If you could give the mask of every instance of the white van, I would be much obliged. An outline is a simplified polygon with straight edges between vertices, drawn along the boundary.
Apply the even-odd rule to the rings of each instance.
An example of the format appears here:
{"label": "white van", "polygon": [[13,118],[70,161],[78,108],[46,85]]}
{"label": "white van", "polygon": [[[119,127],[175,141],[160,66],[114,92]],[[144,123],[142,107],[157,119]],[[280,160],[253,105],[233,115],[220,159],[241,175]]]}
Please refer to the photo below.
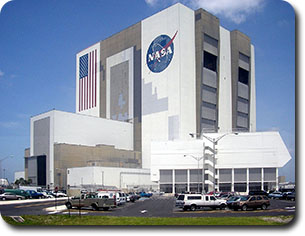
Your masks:
{"label": "white van", "polygon": [[191,194],[180,194],[177,199],[176,202],[176,206],[182,208],[184,209],[182,210],[187,210],[189,209],[193,211],[194,211],[199,208],[205,207],[209,207],[213,209],[219,208],[222,209],[226,208],[226,200],[221,199],[217,199],[215,196],[211,195]]}

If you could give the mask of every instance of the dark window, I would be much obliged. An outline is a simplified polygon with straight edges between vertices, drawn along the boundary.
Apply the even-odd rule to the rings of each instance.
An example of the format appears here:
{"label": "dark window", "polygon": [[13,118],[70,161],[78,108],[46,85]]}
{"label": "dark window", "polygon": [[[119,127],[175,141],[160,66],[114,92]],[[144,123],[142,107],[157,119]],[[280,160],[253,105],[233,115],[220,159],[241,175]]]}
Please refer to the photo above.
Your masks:
{"label": "dark window", "polygon": [[216,200],[216,199],[213,195],[212,197],[211,195],[210,200]]}
{"label": "dark window", "polygon": [[160,184],[160,191],[163,192],[168,193],[172,193],[172,189],[173,191],[172,186],[173,188],[172,184]]}
{"label": "dark window", "polygon": [[204,52],[204,67],[211,70],[216,72],[217,70],[217,56],[216,56],[205,51]]}
{"label": "dark window", "polygon": [[195,16],[195,21],[202,19],[201,18],[201,13],[197,14]]}
{"label": "dark window", "polygon": [[206,197],[206,201],[209,201],[209,197],[207,195]]}
{"label": "dark window", "polygon": [[201,200],[201,196],[190,196],[189,195],[188,200]]}
{"label": "dark window", "polygon": [[239,67],[239,73],[238,77],[239,76],[238,78],[239,82],[243,83],[244,84],[248,85],[249,76],[249,72],[248,71],[243,69]]}
{"label": "dark window", "polygon": [[262,200],[262,197],[259,196],[258,198],[257,196],[257,200]]}
{"label": "dark window", "polygon": [[235,183],[234,186],[234,191],[239,192],[246,192],[247,186],[247,184],[245,183]]}
{"label": "dark window", "polygon": [[220,183],[219,186],[219,191],[224,192],[230,192],[231,190],[231,183]]}

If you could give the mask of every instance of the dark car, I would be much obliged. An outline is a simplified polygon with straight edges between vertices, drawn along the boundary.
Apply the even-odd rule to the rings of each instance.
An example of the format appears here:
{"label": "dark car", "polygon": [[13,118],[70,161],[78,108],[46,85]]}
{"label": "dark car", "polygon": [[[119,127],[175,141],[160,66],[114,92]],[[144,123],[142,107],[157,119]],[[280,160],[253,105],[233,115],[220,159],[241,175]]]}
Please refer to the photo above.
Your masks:
{"label": "dark car", "polygon": [[286,201],[287,200],[295,201],[295,192],[290,192],[292,193],[288,193],[285,197]]}
{"label": "dark car", "polygon": [[232,208],[235,210],[241,209],[241,210],[245,211],[250,208],[253,209],[261,208],[262,210],[266,210],[269,205],[270,207],[270,202],[267,196],[261,195],[257,195],[253,196],[244,196],[239,199],[241,200],[232,203]]}
{"label": "dark car", "polygon": [[30,198],[35,199],[40,199],[44,198],[44,195],[42,193],[34,191],[35,190],[29,190],[25,191],[30,195]]}
{"label": "dark car", "polygon": [[249,191],[249,195],[251,196],[255,195],[268,196],[268,193],[266,191],[262,190],[257,190],[259,191]]}
{"label": "dark car", "polygon": [[274,191],[274,192],[268,194],[268,197],[272,199],[283,199],[283,193],[278,191]]}
{"label": "dark car", "polygon": [[238,200],[242,197],[240,196],[232,196],[226,201],[228,208],[232,209],[232,204],[237,201],[240,201]]}

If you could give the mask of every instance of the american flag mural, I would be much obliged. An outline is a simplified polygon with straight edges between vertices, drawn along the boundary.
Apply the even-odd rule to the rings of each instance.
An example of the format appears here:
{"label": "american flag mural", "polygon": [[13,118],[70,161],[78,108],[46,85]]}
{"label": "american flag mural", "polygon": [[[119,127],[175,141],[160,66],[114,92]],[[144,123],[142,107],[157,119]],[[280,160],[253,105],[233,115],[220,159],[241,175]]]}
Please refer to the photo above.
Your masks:
{"label": "american flag mural", "polygon": [[96,107],[97,91],[97,50],[94,50],[80,57],[79,58],[79,108],[78,106],[79,111],[82,111],[90,109]]}

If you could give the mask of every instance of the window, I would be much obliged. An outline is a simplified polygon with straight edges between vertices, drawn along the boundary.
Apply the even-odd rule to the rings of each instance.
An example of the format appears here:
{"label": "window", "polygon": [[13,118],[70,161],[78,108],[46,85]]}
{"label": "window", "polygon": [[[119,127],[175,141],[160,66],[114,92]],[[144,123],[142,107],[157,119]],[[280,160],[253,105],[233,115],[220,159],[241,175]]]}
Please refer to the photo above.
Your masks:
{"label": "window", "polygon": [[213,195],[212,197],[211,195],[210,200],[216,200],[216,199]]}
{"label": "window", "polygon": [[262,197],[258,196],[257,199],[258,200],[262,200]]}
{"label": "window", "polygon": [[217,56],[216,56],[205,51],[204,52],[204,68],[206,68],[215,72],[217,71]]}
{"label": "window", "polygon": [[244,84],[248,85],[249,76],[249,72],[248,71],[243,69],[239,67],[238,80],[240,82]]}
{"label": "window", "polygon": [[206,201],[209,201],[209,197],[207,195],[205,198]]}
{"label": "window", "polygon": [[247,190],[247,184],[245,183],[235,183],[234,186],[234,191],[237,192],[246,192]]}
{"label": "window", "polygon": [[201,196],[190,196],[189,195],[188,200],[201,200]]}

